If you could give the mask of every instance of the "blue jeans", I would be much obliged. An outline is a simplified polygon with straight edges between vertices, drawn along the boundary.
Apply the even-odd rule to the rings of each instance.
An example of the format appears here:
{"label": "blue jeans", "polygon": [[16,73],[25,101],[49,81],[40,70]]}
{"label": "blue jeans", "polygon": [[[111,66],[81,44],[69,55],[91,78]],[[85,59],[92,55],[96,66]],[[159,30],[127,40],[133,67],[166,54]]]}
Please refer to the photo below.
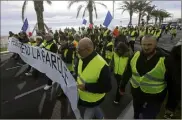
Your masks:
{"label": "blue jeans", "polygon": [[103,119],[104,117],[104,115],[100,107],[98,106],[91,108],[86,108],[85,112],[84,113],[84,119],[93,119],[95,117],[97,119]]}

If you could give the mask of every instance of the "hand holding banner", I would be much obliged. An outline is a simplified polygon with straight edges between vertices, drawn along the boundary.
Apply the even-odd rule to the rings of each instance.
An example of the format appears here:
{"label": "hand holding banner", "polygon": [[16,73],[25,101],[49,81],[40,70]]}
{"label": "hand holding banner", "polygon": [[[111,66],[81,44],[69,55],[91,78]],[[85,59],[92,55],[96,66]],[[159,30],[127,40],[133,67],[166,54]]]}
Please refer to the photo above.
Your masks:
{"label": "hand holding banner", "polygon": [[79,109],[78,111],[77,104],[78,100],[77,85],[73,77],[69,71],[65,64],[62,60],[57,54],[53,53],[41,48],[37,47],[33,47],[28,44],[24,44],[18,41],[16,38],[12,37],[9,39],[8,46],[8,51],[13,52],[19,54],[22,60],[39,71],[46,74],[53,82],[55,82],[59,83],[65,94],[68,98],[71,104],[72,109],[75,114],[76,117],[80,118]]}

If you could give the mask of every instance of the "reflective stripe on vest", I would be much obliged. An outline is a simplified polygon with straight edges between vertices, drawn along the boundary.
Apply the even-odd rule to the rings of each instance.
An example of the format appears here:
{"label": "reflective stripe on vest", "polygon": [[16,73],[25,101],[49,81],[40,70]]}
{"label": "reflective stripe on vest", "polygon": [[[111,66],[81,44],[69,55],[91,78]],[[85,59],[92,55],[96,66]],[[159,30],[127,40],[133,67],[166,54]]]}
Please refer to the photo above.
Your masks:
{"label": "reflective stripe on vest", "polygon": [[158,93],[162,92],[166,87],[166,84],[164,80],[165,73],[166,69],[165,70],[164,59],[166,58],[162,57],[161,57],[156,65],[151,71],[147,73],[143,76],[140,76],[138,72],[137,73],[136,64],[138,59],[140,55],[140,52],[136,52],[130,63],[132,71],[132,76],[130,80],[130,82],[132,85],[132,87],[136,88],[140,87],[141,90],[145,93],[155,94]]}
{"label": "reflective stripe on vest", "polygon": [[124,72],[128,62],[128,57],[119,57],[115,52],[114,55],[114,73],[116,74],[123,75]]}
{"label": "reflective stripe on vest", "polygon": [[[106,61],[99,55],[96,55],[88,64],[82,72],[82,68],[83,62],[80,58],[78,66],[78,71],[77,84],[90,83],[97,83],[101,71],[105,64],[106,65],[107,65]],[[84,101],[92,103],[92,102],[96,102],[103,98],[105,95],[105,93],[99,94],[101,93],[92,93],[87,91],[83,91],[79,89],[78,90],[80,99]]]}

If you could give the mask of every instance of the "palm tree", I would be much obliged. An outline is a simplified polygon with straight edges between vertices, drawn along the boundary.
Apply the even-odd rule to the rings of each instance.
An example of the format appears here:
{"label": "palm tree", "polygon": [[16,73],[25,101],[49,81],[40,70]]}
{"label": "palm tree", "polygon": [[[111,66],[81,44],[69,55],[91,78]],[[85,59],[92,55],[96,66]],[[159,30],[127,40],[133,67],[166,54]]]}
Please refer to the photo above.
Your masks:
{"label": "palm tree", "polygon": [[122,10],[122,14],[126,11],[128,11],[130,16],[129,24],[132,24],[132,18],[134,11],[135,13],[136,8],[136,4],[137,2],[131,0],[129,1],[122,1],[124,2],[119,4],[119,8],[117,9],[121,10],[122,8],[123,12]]}
{"label": "palm tree", "polygon": [[88,11],[89,15],[89,20],[90,24],[93,24],[93,9],[95,12],[96,20],[98,16],[97,12],[96,5],[97,4],[104,6],[106,8],[108,7],[104,4],[99,2],[95,2],[94,0],[84,0],[86,1],[80,0],[73,0],[69,2],[68,9],[70,9],[73,4],[76,3],[81,2],[85,2],[86,4],[86,6],[82,5],[79,5],[77,9],[77,14],[76,18],[78,18],[79,15],[82,8],[84,8],[83,14],[82,17],[86,17],[85,16],[86,11]]}
{"label": "palm tree", "polygon": [[151,17],[152,15],[155,19],[155,25],[156,25],[160,14],[160,10],[156,9],[151,12]]}
{"label": "palm tree", "polygon": [[[34,4],[34,8],[37,16],[37,19],[38,29],[44,32],[45,32],[44,25],[44,20],[43,15],[44,9],[43,2],[44,4],[43,0],[42,1],[34,0],[33,0]],[[25,18],[24,17],[24,16],[27,4],[28,4],[28,0],[25,0],[22,7],[22,19],[23,23]],[[50,5],[53,3],[49,0],[46,0],[46,2]]]}
{"label": "palm tree", "polygon": [[147,6],[149,6],[151,2],[152,1],[148,2],[147,0],[143,1],[136,1],[136,7],[135,7],[137,12],[139,13],[138,24],[139,26],[140,24],[140,22],[142,15],[143,17],[146,11]]}
{"label": "palm tree", "polygon": [[161,24],[163,22],[164,18],[172,17],[171,16],[171,14],[165,10],[160,10],[159,13],[159,24]]}
{"label": "palm tree", "polygon": [[157,7],[154,5],[152,6],[147,6],[146,9],[147,16],[146,17],[146,22],[148,25],[148,23],[151,18],[151,15],[152,11]]}

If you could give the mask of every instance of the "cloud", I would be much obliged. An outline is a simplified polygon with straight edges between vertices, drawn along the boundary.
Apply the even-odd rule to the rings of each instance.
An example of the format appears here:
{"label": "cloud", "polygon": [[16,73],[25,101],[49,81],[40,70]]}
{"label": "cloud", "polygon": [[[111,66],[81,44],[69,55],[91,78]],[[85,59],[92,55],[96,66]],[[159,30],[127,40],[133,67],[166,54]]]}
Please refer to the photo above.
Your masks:
{"label": "cloud", "polygon": [[[53,1],[51,6],[44,2],[44,19],[47,24],[51,27],[60,28],[60,26],[80,25],[82,21],[82,16],[83,10],[82,10],[78,19],[76,19],[76,17],[77,9],[78,5],[85,3],[83,2],[79,3],[72,6],[70,10],[67,9],[68,5],[68,1]],[[1,32],[6,33],[11,29],[17,32],[21,27],[22,26],[21,13],[22,9],[23,1],[2,1],[1,4]],[[181,2],[179,1],[154,1],[151,3],[156,5],[158,9],[165,9],[169,12],[173,14],[174,14],[174,18],[178,18],[181,17]],[[100,1],[98,2],[104,3],[107,7],[107,9],[106,9],[100,5],[97,5],[98,15],[98,19],[96,20],[94,15],[94,21],[97,23],[102,23],[108,10],[112,13],[112,1]],[[36,17],[36,13],[34,9],[33,1],[28,1],[28,4],[25,13],[25,17],[27,17],[30,25],[31,27],[32,28],[36,22],[37,18]],[[127,11],[122,14],[121,15],[122,10],[116,10],[118,7],[118,3],[123,3],[119,1],[115,1],[115,18],[118,24],[122,19],[124,25],[124,23],[128,23],[129,15],[128,11]],[[137,21],[138,17],[138,14],[134,14],[133,17],[133,22]],[[86,13],[86,17],[85,17],[88,21],[88,13]]]}

